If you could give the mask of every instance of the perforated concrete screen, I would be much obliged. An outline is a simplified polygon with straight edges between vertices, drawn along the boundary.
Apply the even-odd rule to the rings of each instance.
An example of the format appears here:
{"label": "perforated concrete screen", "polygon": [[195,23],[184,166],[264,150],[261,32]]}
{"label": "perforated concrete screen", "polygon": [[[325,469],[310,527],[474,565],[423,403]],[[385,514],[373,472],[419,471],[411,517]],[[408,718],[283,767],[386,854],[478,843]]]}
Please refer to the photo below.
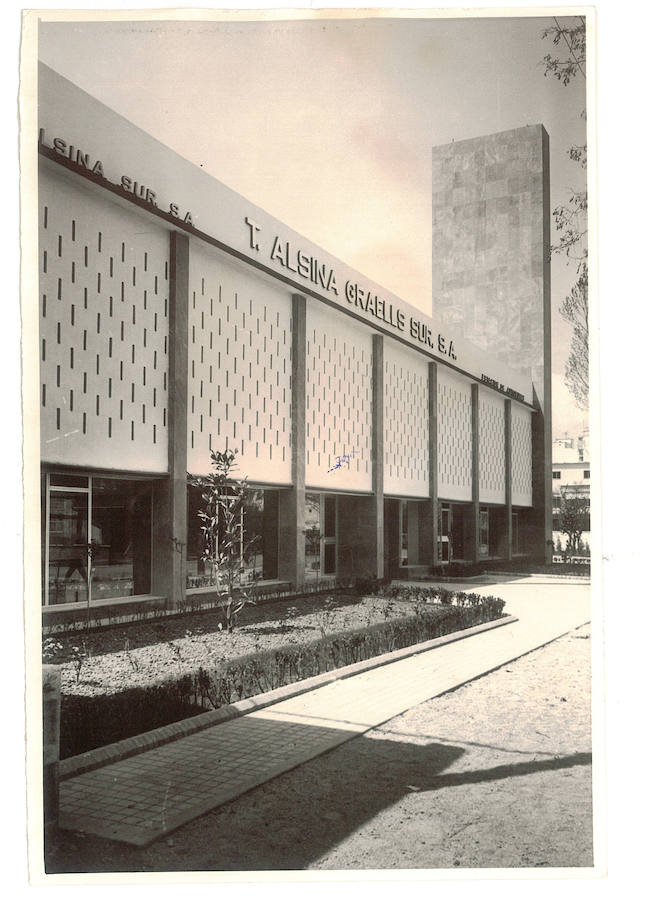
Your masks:
{"label": "perforated concrete screen", "polygon": [[168,282],[169,234],[150,219],[128,211],[94,192],[54,176],[42,164],[39,184],[40,268],[40,300],[41,449],[43,462],[163,473],[167,470]]}
{"label": "perforated concrete screen", "polygon": [[428,363],[423,357],[406,350],[394,342],[386,339],[384,348],[384,493],[429,497],[429,436]]}
{"label": "perforated concrete screen", "polygon": [[437,382],[437,496],[443,500],[468,501],[472,500],[472,417],[471,384],[468,380],[452,374],[443,367],[438,367]]}
{"label": "perforated concrete screen", "polygon": [[220,252],[195,241],[190,244],[190,268],[188,358],[188,470],[196,474],[210,470],[210,450],[238,449],[239,474],[253,481],[289,483],[291,478],[290,451],[291,369],[291,297],[289,293],[266,282],[256,274],[248,272],[227,261]]}
{"label": "perforated concrete screen", "polygon": [[532,438],[531,434],[532,424],[532,413],[528,410],[524,409],[513,404],[511,418],[511,459],[512,481],[512,504],[519,506],[532,506]]}
{"label": "perforated concrete screen", "polygon": [[482,503],[505,503],[505,437],[504,414],[504,399],[481,387],[479,393],[479,498]]}
{"label": "perforated concrete screen", "polygon": [[[371,444],[372,418],[372,335],[368,329],[354,324],[343,316],[338,316],[313,300],[307,304],[306,347],[306,484],[336,490],[372,490]],[[336,458],[350,456],[337,468]]]}

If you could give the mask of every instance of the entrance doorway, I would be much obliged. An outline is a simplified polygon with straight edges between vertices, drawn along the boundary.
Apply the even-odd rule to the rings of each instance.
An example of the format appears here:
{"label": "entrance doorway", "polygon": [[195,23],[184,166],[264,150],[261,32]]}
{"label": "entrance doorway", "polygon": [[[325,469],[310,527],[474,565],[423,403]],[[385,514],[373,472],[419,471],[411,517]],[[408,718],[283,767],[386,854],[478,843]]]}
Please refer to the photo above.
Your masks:
{"label": "entrance doorway", "polygon": [[430,551],[430,546],[422,550],[423,543],[422,538],[423,525],[422,516],[426,514],[425,501],[385,498],[384,503],[384,570],[387,578],[394,578],[407,573],[409,568],[417,567],[422,564],[429,565],[431,560],[423,559]]}
{"label": "entrance doorway", "polygon": [[311,581],[322,576],[334,576],[337,572],[337,496],[332,494],[307,493],[305,508],[305,571],[307,580]]}
{"label": "entrance doorway", "polygon": [[447,564],[453,561],[461,561],[465,559],[465,505],[461,504],[442,502],[439,523],[438,546],[438,563]]}

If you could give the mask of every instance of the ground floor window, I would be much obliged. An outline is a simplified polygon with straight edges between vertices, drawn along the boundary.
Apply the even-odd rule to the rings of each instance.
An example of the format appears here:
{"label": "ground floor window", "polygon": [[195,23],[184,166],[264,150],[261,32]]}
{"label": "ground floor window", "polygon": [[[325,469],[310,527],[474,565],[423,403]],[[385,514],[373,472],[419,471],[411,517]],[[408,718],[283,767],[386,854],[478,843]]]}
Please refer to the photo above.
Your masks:
{"label": "ground floor window", "polygon": [[134,479],[89,476],[67,473],[46,473],[43,480],[43,601],[45,605],[88,601],[149,593],[151,584],[151,545],[152,491],[151,482]]}
{"label": "ground floor window", "polygon": [[519,516],[517,512],[512,512],[512,553],[516,554],[520,552],[519,529]]}
{"label": "ground floor window", "polygon": [[334,575],[337,571],[337,497],[333,495],[326,495],[308,492],[305,499],[305,525],[304,529],[305,543],[305,576],[308,581],[318,578],[322,575]]}
{"label": "ground floor window", "polygon": [[[240,578],[241,584],[249,584],[262,580],[272,580],[278,578],[278,491],[253,489],[248,491],[246,501],[241,514],[241,555],[243,562]],[[210,563],[204,561],[205,537],[199,512],[206,511],[201,488],[189,485],[188,490],[187,576],[187,588],[214,586],[214,578]],[[217,538],[217,548],[221,541],[221,521]],[[221,520],[220,509],[218,515]]]}
{"label": "ground floor window", "polygon": [[447,563],[450,561],[451,543],[451,512],[450,507],[442,504],[440,519],[440,531],[438,537],[438,561]]}
{"label": "ground floor window", "polygon": [[489,554],[489,511],[485,508],[481,508],[479,514],[479,534],[478,538],[479,542],[479,554],[481,558],[486,558]]}
{"label": "ground floor window", "polygon": [[409,536],[408,532],[409,528],[409,512],[407,500],[401,500],[399,504],[399,566],[408,566],[409,562]]}

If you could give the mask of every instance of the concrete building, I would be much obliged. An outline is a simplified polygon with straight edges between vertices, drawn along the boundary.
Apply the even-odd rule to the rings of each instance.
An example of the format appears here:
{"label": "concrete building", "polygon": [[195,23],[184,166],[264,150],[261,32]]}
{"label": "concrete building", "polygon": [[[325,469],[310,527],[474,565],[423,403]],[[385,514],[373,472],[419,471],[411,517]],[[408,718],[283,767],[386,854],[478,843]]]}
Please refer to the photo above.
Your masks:
{"label": "concrete building", "polygon": [[[560,545],[565,551],[569,536],[561,529],[561,514],[564,497],[575,497],[585,500],[590,510],[590,488],[591,470],[588,428],[582,434],[576,437],[566,435],[554,438],[552,453],[552,491],[553,541],[556,548]],[[587,521],[581,537],[581,543],[590,548],[590,511],[587,516]]]}
{"label": "concrete building", "polygon": [[549,138],[542,125],[534,125],[436,147],[433,151],[433,315],[448,326],[459,328],[467,339],[495,356],[515,370],[530,374],[532,386],[532,400],[536,413],[532,418],[533,492],[532,542],[537,551],[544,536],[550,532],[551,458],[551,327]]}
{"label": "concrete building", "polygon": [[[545,250],[546,160],[542,154],[542,202],[528,201],[537,236],[513,251],[530,273],[534,376],[473,343],[438,310],[432,319],[333,257],[175,153],[43,65],[39,70],[40,397],[42,476],[42,601],[45,620],[86,605],[87,548],[93,546],[92,606],[150,603],[173,609],[186,597],[208,592],[198,515],[200,499],[187,476],[209,472],[211,450],[237,449],[240,470],[253,485],[244,527],[258,542],[243,578],[297,588],[317,577],[396,576],[521,555],[545,556],[552,525],[546,531],[545,481],[550,469],[543,438],[549,426],[549,390],[535,372],[550,373],[544,335],[534,323],[542,302],[549,310],[546,269],[536,269],[536,256]],[[445,238],[445,259],[458,254],[458,246]],[[545,148],[543,131],[532,130],[532,140]]]}

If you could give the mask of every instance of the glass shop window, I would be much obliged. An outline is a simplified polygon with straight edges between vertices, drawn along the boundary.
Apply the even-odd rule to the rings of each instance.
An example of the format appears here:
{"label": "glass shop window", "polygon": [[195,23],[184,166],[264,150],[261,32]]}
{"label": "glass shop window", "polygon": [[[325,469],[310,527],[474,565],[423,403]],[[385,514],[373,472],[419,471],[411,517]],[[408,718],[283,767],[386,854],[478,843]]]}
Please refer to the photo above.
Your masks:
{"label": "glass shop window", "polygon": [[450,546],[451,540],[450,535],[451,531],[450,520],[450,511],[449,507],[443,506],[441,510],[441,528],[439,538],[438,557],[440,562],[450,562]]}
{"label": "glass shop window", "polygon": [[150,593],[151,584],[151,548],[152,490],[150,482],[130,479],[108,478],[52,473],[45,476],[44,555],[44,601],[47,605],[113,598]]}
{"label": "glass shop window", "polygon": [[[278,570],[278,492],[273,490],[260,490],[254,489],[249,491],[240,515],[241,540],[239,550],[242,561],[239,583],[248,584],[262,580],[276,579]],[[202,529],[203,521],[198,513],[206,511],[206,505],[202,498],[202,489],[189,485],[188,490],[187,573],[187,588],[214,587],[215,582],[211,563],[203,559],[207,537]],[[217,511],[219,522],[215,550],[219,547],[223,536],[221,506]]]}
{"label": "glass shop window", "polygon": [[324,559],[323,572],[327,575],[334,575],[336,572],[337,558],[336,560],[337,516],[337,497],[329,495],[324,495],[323,500],[324,538],[323,543]]}
{"label": "glass shop window", "polygon": [[336,573],[337,567],[337,499],[335,495],[307,493],[305,501],[305,578],[309,581],[315,580],[321,575],[332,575]]}
{"label": "glass shop window", "polygon": [[480,509],[479,518],[479,553],[482,558],[488,557],[489,553],[489,513],[488,509]]}
{"label": "glass shop window", "polygon": [[400,524],[399,530],[400,538],[399,566],[408,566],[408,502],[401,499],[399,508]]}
{"label": "glass shop window", "polygon": [[304,528],[305,544],[305,576],[308,581],[317,576],[321,573],[321,546],[322,534],[320,525],[321,521],[321,495],[313,493],[306,493],[305,502],[305,524]]}

